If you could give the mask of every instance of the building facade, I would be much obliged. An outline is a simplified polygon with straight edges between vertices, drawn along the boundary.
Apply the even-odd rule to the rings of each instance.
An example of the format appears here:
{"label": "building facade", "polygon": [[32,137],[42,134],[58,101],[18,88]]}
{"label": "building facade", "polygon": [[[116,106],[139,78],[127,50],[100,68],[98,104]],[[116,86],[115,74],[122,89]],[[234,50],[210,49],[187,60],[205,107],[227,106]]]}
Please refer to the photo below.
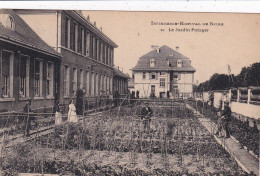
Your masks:
{"label": "building facade", "polygon": [[120,95],[127,95],[128,93],[128,81],[130,78],[130,76],[124,73],[117,68],[114,68],[113,85],[113,90],[115,94],[116,90]]}
{"label": "building facade", "polygon": [[76,92],[79,89],[84,89],[86,97],[92,97],[112,94],[113,78],[114,54],[114,49],[118,46],[103,33],[101,29],[97,28],[96,23],[91,23],[89,17],[85,18],[80,11],[58,10],[15,10],[24,21],[48,44],[63,56],[59,72],[60,76],[60,92],[56,95],[61,102],[67,104],[71,98],[75,98]]}
{"label": "building facade", "polygon": [[0,88],[0,112],[11,111],[17,111],[22,110],[28,99],[32,99],[32,109],[39,109],[45,106],[48,108],[52,108],[55,101],[55,95],[60,88],[58,83],[60,80],[59,76],[60,63],[62,58],[61,54],[56,51],[42,40],[13,10],[3,9],[0,12]]}
{"label": "building facade", "polygon": [[139,60],[137,64],[132,70],[134,82],[134,86],[135,92],[139,91],[139,97],[149,97],[153,94],[157,97],[163,98],[167,97],[176,98],[187,98],[192,97],[193,93],[194,73],[196,71],[191,65],[190,59],[184,56],[178,52],[165,45],[161,47],[156,47],[150,52],[139,58]]}

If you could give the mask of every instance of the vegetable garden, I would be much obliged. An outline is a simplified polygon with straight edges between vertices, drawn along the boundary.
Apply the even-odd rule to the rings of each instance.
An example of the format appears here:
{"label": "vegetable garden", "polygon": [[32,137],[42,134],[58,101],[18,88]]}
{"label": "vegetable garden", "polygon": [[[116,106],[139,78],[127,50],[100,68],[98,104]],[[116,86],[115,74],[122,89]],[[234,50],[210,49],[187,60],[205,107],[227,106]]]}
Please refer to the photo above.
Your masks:
{"label": "vegetable garden", "polygon": [[154,100],[148,102],[153,111],[150,128],[149,132],[144,132],[143,123],[139,115],[144,102],[134,102],[125,106],[121,106],[99,113],[94,116],[83,116],[82,120],[77,123],[69,123],[65,122],[61,125],[57,126],[49,133],[39,135],[26,142],[22,142],[15,144],[10,147],[2,148],[1,153],[1,169],[4,175],[15,175],[18,173],[44,173],[64,175],[249,175],[242,170],[228,153],[217,143],[212,135],[202,126],[197,118],[192,111],[187,108],[185,102],[159,101]]}

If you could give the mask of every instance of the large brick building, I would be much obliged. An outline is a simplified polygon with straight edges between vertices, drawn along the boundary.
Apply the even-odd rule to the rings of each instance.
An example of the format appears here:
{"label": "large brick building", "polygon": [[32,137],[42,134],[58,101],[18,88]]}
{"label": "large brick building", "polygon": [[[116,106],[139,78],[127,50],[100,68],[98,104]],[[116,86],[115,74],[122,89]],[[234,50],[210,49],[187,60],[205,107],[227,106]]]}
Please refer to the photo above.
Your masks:
{"label": "large brick building", "polygon": [[48,44],[63,56],[59,72],[60,76],[59,85],[61,85],[59,91],[57,91],[56,98],[61,100],[61,102],[67,104],[70,98],[75,98],[76,89],[84,89],[86,97],[93,97],[95,96],[112,94],[113,75],[114,55],[114,49],[118,46],[103,33],[101,29],[97,28],[96,23],[91,23],[89,17],[85,18],[80,11],[58,10],[15,10],[24,21]]}
{"label": "large brick building", "polygon": [[59,88],[58,82],[60,81],[59,76],[60,62],[62,57],[61,54],[56,51],[42,40],[13,10],[5,9],[0,10],[0,112],[21,110],[26,103],[27,98],[32,100],[32,108],[37,109],[47,105],[47,108],[54,105],[54,96]]}
{"label": "large brick building", "polygon": [[132,69],[134,80],[134,84],[135,92],[139,91],[141,97],[149,97],[153,91],[156,97],[160,97],[163,98],[168,96],[172,97],[185,98],[191,97],[193,92],[194,75],[195,69],[191,65],[190,59],[184,56],[178,52],[165,45],[164,46],[155,48],[150,52],[142,56],[139,60],[136,66]]}

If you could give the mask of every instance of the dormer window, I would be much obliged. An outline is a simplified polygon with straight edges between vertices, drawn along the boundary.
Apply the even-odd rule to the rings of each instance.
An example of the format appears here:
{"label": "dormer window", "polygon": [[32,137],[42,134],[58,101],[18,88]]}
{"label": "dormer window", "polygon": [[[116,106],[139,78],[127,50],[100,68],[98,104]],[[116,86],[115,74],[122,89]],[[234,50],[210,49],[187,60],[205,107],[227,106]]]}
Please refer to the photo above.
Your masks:
{"label": "dormer window", "polygon": [[14,18],[12,16],[8,16],[6,23],[6,27],[11,29],[14,30],[15,29],[15,25]]}
{"label": "dormer window", "polygon": [[153,59],[151,60],[150,61],[150,67],[154,67],[155,65],[155,60]]}
{"label": "dormer window", "polygon": [[177,67],[182,67],[182,61],[179,59],[177,62]]}

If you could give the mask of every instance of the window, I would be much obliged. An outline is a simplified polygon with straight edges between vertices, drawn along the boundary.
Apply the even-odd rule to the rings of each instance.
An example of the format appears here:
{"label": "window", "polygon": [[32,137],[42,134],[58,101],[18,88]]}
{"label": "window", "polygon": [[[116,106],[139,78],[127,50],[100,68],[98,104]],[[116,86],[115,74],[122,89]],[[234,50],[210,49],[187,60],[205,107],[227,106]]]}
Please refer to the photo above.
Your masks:
{"label": "window", "polygon": [[107,83],[106,85],[107,81],[107,77],[105,75],[104,78],[104,91],[106,94],[107,88]]}
{"label": "window", "polygon": [[95,82],[95,74],[96,73],[92,72],[91,81],[91,86],[90,84],[91,88],[91,95],[95,95],[95,86],[94,88]]}
{"label": "window", "polygon": [[69,96],[69,87],[70,75],[70,71],[69,66],[66,66],[65,64],[64,77],[64,94],[65,96]]}
{"label": "window", "polygon": [[73,68],[73,95],[76,95],[77,87],[77,69],[75,68]]}
{"label": "window", "polygon": [[8,16],[6,23],[6,27],[14,30],[15,28],[14,18],[12,16]]}
{"label": "window", "polygon": [[82,27],[82,32],[81,30],[82,36],[82,40],[81,38],[82,44],[82,54],[85,55],[86,55],[86,45],[85,47],[86,41],[86,34],[84,29]]}
{"label": "window", "polygon": [[165,87],[165,78],[160,78],[160,87]]}
{"label": "window", "polygon": [[109,77],[107,77],[106,86],[106,94],[110,93],[109,92]]}
{"label": "window", "polygon": [[100,61],[100,58],[99,55],[100,57],[99,52],[99,40],[97,40],[96,47],[96,56],[98,61]]}
{"label": "window", "polygon": [[90,72],[86,71],[86,77],[85,82],[86,80],[85,84],[86,82],[86,94],[87,96],[90,92],[89,91],[89,83],[90,85],[89,80],[89,73]]}
{"label": "window", "polygon": [[70,44],[70,19],[67,17],[66,16],[65,23],[65,47],[69,48]]}
{"label": "window", "polygon": [[46,95],[49,96],[53,96],[53,92],[54,80],[54,75],[53,77],[54,71],[54,64],[51,62],[47,62],[47,67],[46,69],[47,77],[46,81],[47,89]]}
{"label": "window", "polygon": [[151,92],[154,93],[155,93],[155,85],[151,85]]}
{"label": "window", "polygon": [[179,59],[177,62],[177,67],[182,67],[182,61]]}
{"label": "window", "polygon": [[20,97],[28,97],[29,95],[29,70],[30,68],[29,57],[23,56],[21,56],[19,63],[19,93]]}
{"label": "window", "polygon": [[83,71],[84,70],[80,69],[80,78],[79,82],[80,80],[79,85],[80,89],[83,89]]}
{"label": "window", "polygon": [[70,38],[69,36],[70,42],[70,49],[74,51],[75,51],[75,31],[74,33],[75,29],[75,25],[70,19]]}
{"label": "window", "polygon": [[39,97],[42,96],[42,70],[43,64],[41,60],[37,59],[35,59],[34,64],[35,62],[34,67],[34,95],[35,97]]}
{"label": "window", "polygon": [[146,79],[146,72],[143,72],[143,79]]}
{"label": "window", "polygon": [[75,46],[74,51],[76,51],[77,53],[78,49],[78,34],[79,36],[78,31],[78,26],[75,22],[74,24],[74,40],[75,38],[74,45]]}
{"label": "window", "polygon": [[178,74],[174,74],[173,76],[173,80],[176,81],[178,80]]}
{"label": "window", "polygon": [[156,73],[151,73],[151,79],[156,79]]}
{"label": "window", "polygon": [[100,42],[100,60],[103,64],[103,44],[104,43]]}
{"label": "window", "polygon": [[13,97],[13,64],[13,53],[5,51],[2,51],[2,70],[1,74],[2,78],[2,96],[3,98],[8,97]]}
{"label": "window", "polygon": [[77,45],[78,49],[78,53],[82,53],[82,41],[83,39],[82,34],[82,30],[83,30],[79,25],[78,27],[78,34],[77,32],[78,40],[77,38],[78,44]]}
{"label": "window", "polygon": [[95,56],[95,45],[96,47],[95,40],[95,36],[92,36],[92,57],[94,60]]}
{"label": "window", "polygon": [[86,55],[89,56],[90,48],[90,36],[89,32],[86,31],[85,34],[86,32]]}
{"label": "window", "polygon": [[150,67],[154,67],[155,65],[155,60],[153,59],[151,60],[150,61]]}
{"label": "window", "polygon": [[99,76],[97,72],[96,75],[96,79],[95,86],[96,84],[95,94],[98,95],[99,93]]}

